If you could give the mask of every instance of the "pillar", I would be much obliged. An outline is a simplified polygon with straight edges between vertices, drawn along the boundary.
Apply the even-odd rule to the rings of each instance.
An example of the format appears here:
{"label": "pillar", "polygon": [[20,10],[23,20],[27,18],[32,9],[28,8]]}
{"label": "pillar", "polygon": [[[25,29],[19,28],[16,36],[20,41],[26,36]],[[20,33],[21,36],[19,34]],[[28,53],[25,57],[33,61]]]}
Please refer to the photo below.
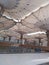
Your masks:
{"label": "pillar", "polygon": [[41,46],[41,38],[39,38],[39,46]]}
{"label": "pillar", "polygon": [[9,42],[11,40],[11,36],[9,36]]}
{"label": "pillar", "polygon": [[21,35],[20,39],[22,45],[23,43],[23,34],[19,34]]}
{"label": "pillar", "polygon": [[3,37],[3,41],[5,41],[6,37]]}

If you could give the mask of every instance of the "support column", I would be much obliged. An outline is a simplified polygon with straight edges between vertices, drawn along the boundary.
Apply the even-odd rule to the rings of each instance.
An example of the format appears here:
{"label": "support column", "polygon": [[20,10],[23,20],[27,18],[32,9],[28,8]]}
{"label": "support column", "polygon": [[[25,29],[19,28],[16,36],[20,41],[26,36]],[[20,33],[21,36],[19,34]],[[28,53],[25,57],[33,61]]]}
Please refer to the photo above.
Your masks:
{"label": "support column", "polygon": [[21,31],[17,31],[20,35],[21,44],[24,44],[23,36],[26,32]]}
{"label": "support column", "polygon": [[3,41],[5,41],[6,37],[3,37]]}
{"label": "support column", "polygon": [[23,44],[23,34],[21,32],[20,36],[21,34],[20,41],[21,39],[21,44]]}
{"label": "support column", "polygon": [[23,34],[19,34],[21,35],[20,39],[22,40],[23,38]]}
{"label": "support column", "polygon": [[41,46],[41,38],[39,38],[39,46]]}
{"label": "support column", "polygon": [[39,46],[43,46],[42,45],[41,41],[42,37],[37,37],[35,38],[39,40]]}
{"label": "support column", "polygon": [[11,36],[9,36],[9,42],[11,40]]}
{"label": "support column", "polygon": [[47,35],[47,39],[48,41],[47,46],[49,46],[49,30],[47,30],[46,35]]}

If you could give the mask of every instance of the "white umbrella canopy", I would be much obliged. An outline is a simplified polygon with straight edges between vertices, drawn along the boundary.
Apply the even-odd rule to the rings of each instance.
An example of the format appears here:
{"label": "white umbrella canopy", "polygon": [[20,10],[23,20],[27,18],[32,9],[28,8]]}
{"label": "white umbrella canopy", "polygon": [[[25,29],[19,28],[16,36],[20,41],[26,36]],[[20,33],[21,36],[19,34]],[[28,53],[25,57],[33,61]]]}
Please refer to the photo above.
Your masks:
{"label": "white umbrella canopy", "polygon": [[[48,30],[49,30],[49,5],[46,6],[41,8],[37,11],[32,13],[32,14],[24,19],[22,19],[22,24],[27,26],[31,28],[35,27],[35,29],[37,27],[41,29]],[[36,30],[37,30],[38,29],[36,29]]]}
{"label": "white umbrella canopy", "polygon": [[[15,26],[12,25],[15,23],[12,20],[7,20],[7,21],[3,22],[5,26],[3,27],[3,25],[2,22],[0,23],[0,30],[2,30],[2,29],[8,29],[12,31],[18,32],[19,34],[20,32],[24,34],[26,34],[26,33],[32,33],[32,32],[36,32],[41,30],[42,31],[43,30],[37,27],[40,27],[41,23],[40,21],[42,20],[42,25],[43,25],[43,23],[46,22],[44,21],[45,20],[45,18],[47,18],[47,20],[49,15],[47,16],[47,15],[45,15],[45,12],[46,12],[46,14],[48,14],[48,12],[49,10],[48,10],[49,6],[44,7],[46,4],[49,4],[49,0],[41,0],[40,2],[39,0],[36,1],[36,0],[32,0],[30,1],[30,0],[21,0],[19,1],[19,0],[17,1],[18,6],[16,5],[16,8],[11,10],[6,10],[3,15],[5,15],[6,14],[9,17],[13,18],[13,19],[18,20],[18,22],[20,21],[20,23],[17,23]],[[11,2],[12,4],[13,0],[9,0],[9,2]],[[37,25],[39,21],[40,25]],[[39,9],[40,7],[43,7],[43,8]],[[39,10],[41,11],[41,13],[39,13]],[[45,15],[46,17],[44,18],[44,16],[43,15]],[[11,6],[9,5],[8,7]],[[38,11],[36,11],[37,9]],[[41,17],[38,17],[41,16]],[[12,36],[13,34],[11,35]],[[38,15],[38,14],[40,14]],[[38,18],[40,18],[38,19]],[[41,27],[43,27],[41,26]],[[1,0],[0,0],[1,1]],[[3,1],[3,0],[2,1]],[[15,1],[15,0],[14,0]],[[9,3],[10,4],[10,3]],[[8,5],[8,4],[7,5]],[[14,5],[15,6],[15,5]],[[6,8],[6,7],[5,8]],[[10,8],[11,9],[11,8]],[[39,10],[38,10],[39,9]],[[43,13],[42,12],[43,12]],[[32,13],[32,14],[31,14]],[[42,14],[41,13],[42,13]],[[43,18],[43,19],[42,19]],[[41,19],[41,20],[40,19]],[[44,21],[44,22],[43,22]],[[13,26],[13,27],[12,26]],[[3,27],[3,28],[2,27]],[[12,28],[11,28],[12,27]],[[10,28],[10,29],[9,29]],[[10,34],[9,34],[10,35]],[[14,36],[15,36],[15,35]]]}
{"label": "white umbrella canopy", "polygon": [[16,37],[16,39],[19,39],[20,38],[20,34],[16,32],[9,30],[4,30],[0,31],[0,37]]}
{"label": "white umbrella canopy", "polygon": [[22,20],[21,21],[22,24],[29,27],[30,28],[36,28],[36,26],[34,25],[37,21],[38,23],[38,21],[32,14],[26,18]]}
{"label": "white umbrella canopy", "polygon": [[41,34],[29,35],[24,34],[23,37],[24,39],[28,41],[28,44],[30,41],[32,45],[35,41],[38,45],[39,42],[39,38],[40,39],[42,44],[45,45],[47,44],[47,38],[46,34]]}
{"label": "white umbrella canopy", "polygon": [[[32,29],[32,32],[45,31],[46,30],[40,29],[40,27],[38,27],[38,25],[36,25],[38,22],[41,22],[34,16],[33,13],[31,15],[25,18],[25,19],[21,20],[22,25],[23,25],[31,29]],[[40,24],[39,24],[40,25]],[[29,33],[29,32],[28,33]]]}
{"label": "white umbrella canopy", "polygon": [[40,38],[44,38],[42,39],[47,38],[46,34],[40,34],[30,35],[24,34],[23,38],[27,39],[31,39],[32,40],[39,37]]}
{"label": "white umbrella canopy", "polygon": [[33,13],[33,14],[36,18],[36,19],[39,21],[35,23],[36,26],[42,29],[49,30],[49,5],[48,5],[44,7]]}
{"label": "white umbrella canopy", "polygon": [[5,30],[10,28],[11,27],[15,25],[15,23],[11,20],[6,19],[8,18],[2,17],[0,19],[0,30]]}
{"label": "white umbrella canopy", "polygon": [[[33,41],[36,40],[37,37],[44,39],[47,38],[46,35],[47,34],[42,34],[30,35],[25,34],[25,32],[19,31],[15,32],[11,30],[3,30],[1,31],[0,32],[0,37],[7,37],[5,38],[10,37],[16,37],[16,39],[20,39],[21,35],[20,32],[23,33],[23,39],[25,39],[29,41]],[[18,32],[20,33],[17,33]]]}
{"label": "white umbrella canopy", "polygon": [[0,31],[0,37],[7,37],[7,36],[4,30]]}
{"label": "white umbrella canopy", "polygon": [[[20,38],[18,39],[20,39],[22,34],[23,37],[21,38],[29,40],[29,39],[32,40],[36,38],[34,37],[40,37],[38,36],[44,37],[44,33],[43,35],[38,34],[34,35],[30,35],[30,36],[26,34],[29,34],[33,32],[35,33],[36,32],[41,30],[41,32],[43,31],[39,28],[35,27],[30,28],[29,26],[29,28],[26,26],[24,26],[20,23],[16,23],[18,24],[13,27],[8,30],[10,30],[14,31],[20,34]],[[46,35],[45,34],[45,36],[46,36]]]}
{"label": "white umbrella canopy", "polygon": [[33,24],[32,26],[33,26],[32,28],[21,23],[17,23],[16,25],[9,29],[14,31],[20,33],[22,32],[23,34],[30,33],[38,31],[41,31],[39,30],[43,31],[41,29],[36,27],[35,28]]}
{"label": "white umbrella canopy", "polygon": [[[25,18],[26,16],[29,16],[32,12],[35,12],[37,9],[39,9],[40,7],[44,6],[49,3],[49,0],[41,0],[40,2],[39,0],[36,1],[36,0],[31,0],[30,2],[29,0],[21,0],[19,1],[19,0],[16,0],[17,3],[19,3],[18,7],[16,7],[16,8],[7,12],[5,12],[5,15],[7,13],[7,15],[9,15],[11,18],[18,19],[19,20]],[[28,17],[28,19],[26,20],[28,22],[28,21],[31,21],[31,22],[33,21],[34,23],[35,21],[38,22],[38,20],[35,17],[32,16]],[[9,0],[7,1],[7,0],[5,0],[5,2],[3,0],[0,0],[0,3],[7,5],[5,3],[7,2],[7,3],[9,3],[10,5],[9,6],[12,5],[9,2],[14,3],[16,1],[14,0],[14,2],[13,2],[13,0]],[[28,23],[28,27],[31,27],[32,28],[32,23]],[[26,24],[26,22],[23,22],[24,24]],[[32,20],[31,17],[34,19]],[[36,20],[34,21],[34,20]],[[8,4],[7,4],[8,5]],[[7,7],[8,8],[8,7]],[[31,24],[31,25],[30,25]],[[33,26],[34,27],[34,26]]]}
{"label": "white umbrella canopy", "polygon": [[[38,9],[44,4],[44,5],[49,3],[49,0],[21,0],[19,1],[19,0],[17,0],[19,4],[18,4],[18,6],[16,6],[16,8],[12,10],[9,11],[7,9],[4,14],[8,15],[9,16],[13,18],[20,20],[31,14],[30,13],[35,11]],[[11,6],[9,5],[9,7]],[[11,0],[12,1],[12,0]],[[15,0],[14,0],[15,1]],[[11,2],[12,3],[12,2]],[[7,14],[6,13],[7,13]]]}

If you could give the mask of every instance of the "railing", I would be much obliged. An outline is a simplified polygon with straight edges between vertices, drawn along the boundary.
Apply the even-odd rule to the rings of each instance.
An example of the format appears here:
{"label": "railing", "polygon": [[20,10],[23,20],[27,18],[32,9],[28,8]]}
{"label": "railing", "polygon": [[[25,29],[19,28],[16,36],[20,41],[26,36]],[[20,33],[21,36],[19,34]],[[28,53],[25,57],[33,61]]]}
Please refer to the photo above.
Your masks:
{"label": "railing", "polygon": [[4,42],[0,42],[0,48],[2,46],[6,47],[9,46],[13,47],[11,46],[16,47],[20,47],[29,48],[36,49],[34,48],[39,48],[43,51],[49,51],[49,47],[43,46],[35,46],[31,44],[22,44],[14,43]]}
{"label": "railing", "polygon": [[35,46],[30,44],[26,44],[22,45],[22,44],[19,46],[23,47],[27,48],[25,47],[35,49],[35,48],[39,48],[43,51],[49,51],[49,47],[47,46]]}

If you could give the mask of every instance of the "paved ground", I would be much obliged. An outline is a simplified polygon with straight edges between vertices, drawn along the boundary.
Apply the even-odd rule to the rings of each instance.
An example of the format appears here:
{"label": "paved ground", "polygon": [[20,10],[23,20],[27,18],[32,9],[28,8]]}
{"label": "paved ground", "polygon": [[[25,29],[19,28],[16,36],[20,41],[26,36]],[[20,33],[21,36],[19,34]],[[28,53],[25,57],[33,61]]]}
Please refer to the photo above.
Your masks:
{"label": "paved ground", "polygon": [[49,53],[33,53],[31,54],[0,54],[0,65],[36,65],[44,63],[49,62]]}
{"label": "paved ground", "polygon": [[49,62],[45,63],[39,65],[49,65]]}

